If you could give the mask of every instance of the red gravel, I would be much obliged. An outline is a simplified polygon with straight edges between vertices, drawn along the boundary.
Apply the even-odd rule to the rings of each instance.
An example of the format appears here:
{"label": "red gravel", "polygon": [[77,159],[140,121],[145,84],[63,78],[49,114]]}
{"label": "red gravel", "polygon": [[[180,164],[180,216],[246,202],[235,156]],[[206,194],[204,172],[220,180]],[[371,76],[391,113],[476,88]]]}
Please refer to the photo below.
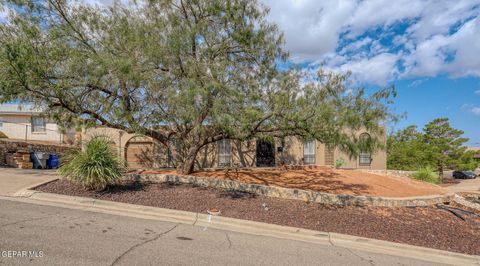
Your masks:
{"label": "red gravel", "polygon": [[[480,216],[464,214],[465,222],[447,211],[431,207],[403,208],[369,207],[337,207],[291,200],[286,200],[253,195],[246,193],[236,193],[220,189],[195,187],[191,185],[162,183],[149,183],[127,182],[120,185],[110,187],[107,191],[101,192],[88,191],[79,186],[63,180],[59,180],[36,188],[41,191],[76,196],[90,197],[99,199],[196,212],[205,212],[210,208],[217,208],[221,210],[223,216],[283,225],[359,236],[470,254],[480,255]],[[263,207],[264,203],[268,210]]]}

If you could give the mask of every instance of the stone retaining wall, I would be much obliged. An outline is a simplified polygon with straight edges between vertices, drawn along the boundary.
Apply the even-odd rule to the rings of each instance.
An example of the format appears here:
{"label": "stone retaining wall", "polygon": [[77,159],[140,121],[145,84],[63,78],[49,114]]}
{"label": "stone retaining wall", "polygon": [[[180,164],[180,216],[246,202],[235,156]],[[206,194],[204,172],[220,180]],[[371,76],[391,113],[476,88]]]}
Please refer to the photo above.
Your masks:
{"label": "stone retaining wall", "polygon": [[445,202],[449,202],[453,199],[453,195],[418,196],[418,197],[395,198],[364,196],[339,195],[322,192],[295,189],[272,186],[268,186],[255,184],[250,184],[229,180],[192,176],[184,176],[164,174],[129,174],[128,177],[134,180],[157,182],[167,182],[191,184],[203,187],[214,187],[231,190],[253,193],[259,195],[288,199],[299,200],[324,204],[337,205],[366,206],[400,207],[411,206],[427,206]]}
{"label": "stone retaining wall", "polygon": [[376,174],[392,176],[397,177],[410,177],[413,173],[414,175],[415,171],[411,171],[395,170],[379,170],[361,169],[356,169],[356,170],[369,173]]}
{"label": "stone retaining wall", "polygon": [[[385,175],[396,177],[411,177],[416,171],[393,170],[380,170],[360,169],[356,169],[356,170],[369,173]],[[452,178],[452,176],[453,170],[444,170],[443,174],[443,178]]]}
{"label": "stone retaining wall", "polygon": [[18,140],[6,139],[0,139],[0,165],[6,165],[6,157],[8,153],[20,153],[41,152],[60,154],[61,157],[66,153],[74,148],[74,146],[62,144],[42,142],[27,142]]}

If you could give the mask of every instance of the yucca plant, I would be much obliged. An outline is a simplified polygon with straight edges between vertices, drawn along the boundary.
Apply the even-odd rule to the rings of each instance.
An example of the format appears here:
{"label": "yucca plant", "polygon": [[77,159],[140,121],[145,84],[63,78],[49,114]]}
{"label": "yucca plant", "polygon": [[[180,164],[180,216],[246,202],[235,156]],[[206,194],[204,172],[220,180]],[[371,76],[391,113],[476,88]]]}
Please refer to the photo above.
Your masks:
{"label": "yucca plant", "polygon": [[120,158],[117,155],[110,145],[111,142],[109,138],[104,136],[98,136],[89,140],[86,144],[83,150],[76,150],[67,156],[66,163],[59,168],[59,171],[62,176],[68,180],[80,184],[89,189],[102,190],[106,188],[108,184],[113,184],[123,177],[123,175],[126,171],[125,162]]}
{"label": "yucca plant", "polygon": [[431,183],[436,184],[440,183],[440,180],[438,174],[430,167],[426,167],[422,168],[413,174],[412,176],[414,179],[422,181]]}

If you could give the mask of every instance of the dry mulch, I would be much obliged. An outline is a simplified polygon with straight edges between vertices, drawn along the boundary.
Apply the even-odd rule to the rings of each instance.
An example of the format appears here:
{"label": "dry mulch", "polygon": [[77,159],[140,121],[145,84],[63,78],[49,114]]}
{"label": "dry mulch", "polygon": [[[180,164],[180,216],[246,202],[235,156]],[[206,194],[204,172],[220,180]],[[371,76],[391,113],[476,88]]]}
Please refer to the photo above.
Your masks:
{"label": "dry mulch", "polygon": [[64,180],[59,180],[37,187],[39,191],[76,196],[90,197],[98,199],[165,208],[205,213],[208,208],[217,208],[221,210],[223,216],[323,231],[334,232],[427,247],[470,254],[480,255],[480,216],[473,214],[464,214],[465,222],[447,211],[432,207],[402,208],[370,207],[340,207],[258,196],[247,193],[233,192],[220,189],[196,187],[184,184],[125,182],[119,185],[113,186],[102,192],[88,191],[77,185]]}
{"label": "dry mulch", "polygon": [[[336,169],[328,167],[317,167],[311,169],[307,168],[303,169],[291,169],[285,170],[277,168],[252,168],[248,169],[244,168],[234,169],[221,169],[206,171],[196,171],[190,175],[220,179],[228,179],[246,183],[283,187],[324,192],[335,194],[360,195],[391,197],[407,197],[416,196],[439,195],[445,194],[447,191],[439,186],[406,178],[401,178],[363,172],[358,170]],[[173,170],[138,170],[133,172],[143,174],[178,174]]]}

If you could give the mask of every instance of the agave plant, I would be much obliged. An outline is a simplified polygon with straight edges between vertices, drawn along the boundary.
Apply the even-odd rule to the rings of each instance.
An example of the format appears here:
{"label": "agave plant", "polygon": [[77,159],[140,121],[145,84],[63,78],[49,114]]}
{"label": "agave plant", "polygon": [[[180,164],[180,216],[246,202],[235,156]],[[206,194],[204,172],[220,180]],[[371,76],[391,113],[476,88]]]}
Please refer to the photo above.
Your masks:
{"label": "agave plant", "polygon": [[68,180],[80,184],[89,189],[102,190],[106,188],[108,184],[113,184],[120,180],[126,171],[125,163],[116,153],[109,144],[113,142],[108,137],[102,136],[96,136],[88,141],[82,150],[76,150],[68,155],[66,162],[59,169],[59,173]]}

